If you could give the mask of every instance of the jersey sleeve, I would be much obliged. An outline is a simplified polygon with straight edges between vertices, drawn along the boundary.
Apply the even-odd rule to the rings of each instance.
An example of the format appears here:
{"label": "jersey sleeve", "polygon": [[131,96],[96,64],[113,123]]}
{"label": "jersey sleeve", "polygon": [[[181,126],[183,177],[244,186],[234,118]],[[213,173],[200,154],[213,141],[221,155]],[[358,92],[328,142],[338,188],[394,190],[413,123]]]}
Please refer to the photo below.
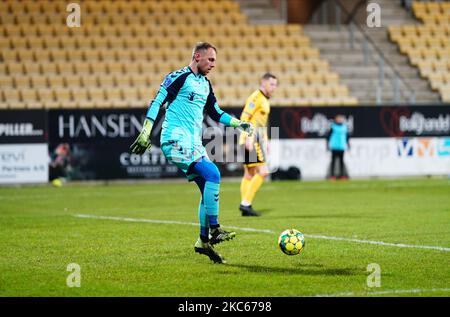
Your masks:
{"label": "jersey sleeve", "polygon": [[158,92],[155,97],[151,102],[148,108],[146,117],[150,119],[153,123],[155,121],[161,107],[166,101],[168,94],[167,90],[163,87],[161,86]]}
{"label": "jersey sleeve", "polygon": [[240,120],[247,122],[250,122],[254,124],[254,114],[255,114],[258,107],[258,101],[251,97],[249,97],[246,102],[245,106],[241,114]]}
{"label": "jersey sleeve", "polygon": [[187,77],[191,73],[187,72],[180,73],[181,75],[177,72],[170,74],[166,76],[163,82],[160,86],[160,88],[156,96],[152,101],[149,106],[147,113],[147,117],[154,122],[158,114],[161,107],[167,102],[170,104],[177,96]]}
{"label": "jersey sleeve", "polygon": [[208,81],[210,90],[205,106],[206,111],[209,116],[214,120],[223,124],[229,127],[233,118],[232,116],[222,110],[219,106],[216,98],[213,91],[211,83]]}

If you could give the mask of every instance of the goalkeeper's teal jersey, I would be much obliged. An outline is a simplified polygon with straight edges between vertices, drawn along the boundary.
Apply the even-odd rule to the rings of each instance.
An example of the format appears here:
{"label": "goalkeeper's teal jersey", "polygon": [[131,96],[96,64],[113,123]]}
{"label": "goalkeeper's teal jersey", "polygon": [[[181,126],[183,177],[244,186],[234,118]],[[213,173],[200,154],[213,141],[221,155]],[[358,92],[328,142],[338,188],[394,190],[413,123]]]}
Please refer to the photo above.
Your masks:
{"label": "goalkeeper's teal jersey", "polygon": [[228,124],[231,117],[225,113],[219,107],[211,85],[208,79],[204,76],[200,74],[195,74],[189,67],[185,67],[166,76],[155,98],[151,103],[147,112],[147,117],[154,122],[162,105],[167,104],[166,109],[165,119],[162,126],[161,139],[161,144],[172,141],[176,141],[186,146],[202,145],[202,124],[205,110],[213,120]]}

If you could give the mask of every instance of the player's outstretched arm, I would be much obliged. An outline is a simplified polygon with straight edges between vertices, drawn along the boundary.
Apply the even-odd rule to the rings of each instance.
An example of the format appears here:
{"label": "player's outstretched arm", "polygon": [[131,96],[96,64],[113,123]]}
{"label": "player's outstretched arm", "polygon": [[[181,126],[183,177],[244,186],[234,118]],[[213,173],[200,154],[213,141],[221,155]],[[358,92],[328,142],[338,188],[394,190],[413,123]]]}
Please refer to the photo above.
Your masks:
{"label": "player's outstretched arm", "polygon": [[240,129],[248,134],[248,136],[252,136],[253,132],[253,126],[250,122],[246,122],[233,117],[219,108],[216,102],[213,107],[207,108],[207,111],[210,116],[215,120],[227,126]]}
{"label": "player's outstretched arm", "polygon": [[210,84],[210,93],[207,100],[205,107],[207,112],[212,119],[221,123],[227,126],[234,127],[246,132],[251,136],[253,133],[253,125],[249,122],[242,121],[229,115],[229,114],[220,109],[215,96],[212,89]]}
{"label": "player's outstretched arm", "polygon": [[144,120],[143,127],[140,133],[136,139],[130,147],[131,153],[138,154],[143,154],[146,150],[151,148],[151,131],[154,123],[161,107],[167,100],[169,94],[165,87],[165,83],[169,83],[166,79],[161,86],[157,94],[150,104],[150,105],[147,111],[146,119]]}
{"label": "player's outstretched arm", "polygon": [[130,147],[130,151],[135,154],[143,154],[146,150],[151,148],[151,132],[153,125],[152,121],[148,118],[146,118],[144,122],[143,127],[140,133],[136,139]]}

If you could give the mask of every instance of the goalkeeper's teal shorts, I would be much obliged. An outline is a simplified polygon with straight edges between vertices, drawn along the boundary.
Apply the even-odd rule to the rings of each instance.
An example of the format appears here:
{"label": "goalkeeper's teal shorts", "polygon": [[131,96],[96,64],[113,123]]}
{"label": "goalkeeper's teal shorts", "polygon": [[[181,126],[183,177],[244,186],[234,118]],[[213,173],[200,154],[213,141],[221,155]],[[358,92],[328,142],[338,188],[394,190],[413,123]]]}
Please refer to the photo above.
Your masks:
{"label": "goalkeeper's teal shorts", "polygon": [[198,175],[189,172],[189,168],[191,164],[198,161],[203,157],[208,157],[206,150],[203,145],[195,145],[185,146],[181,143],[177,141],[168,141],[161,144],[161,149],[167,160],[175,165],[180,169],[181,169],[188,179],[190,181],[194,179]]}

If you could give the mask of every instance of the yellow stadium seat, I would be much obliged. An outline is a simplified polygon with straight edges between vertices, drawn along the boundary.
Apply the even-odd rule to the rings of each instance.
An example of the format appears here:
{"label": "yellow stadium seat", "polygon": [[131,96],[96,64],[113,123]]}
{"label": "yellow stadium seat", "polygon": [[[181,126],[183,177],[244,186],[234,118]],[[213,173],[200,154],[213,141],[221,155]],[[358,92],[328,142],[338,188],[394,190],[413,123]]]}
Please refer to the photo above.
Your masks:
{"label": "yellow stadium seat", "polygon": [[51,59],[51,61],[55,62],[66,61],[68,60],[67,55],[67,51],[60,49],[52,49],[54,50],[49,50]]}
{"label": "yellow stadium seat", "polygon": [[321,97],[321,98],[325,98],[325,99],[333,96],[334,94],[333,87],[328,86],[324,85],[325,86],[321,86],[317,87],[317,95]]}
{"label": "yellow stadium seat", "polygon": [[425,5],[426,11],[429,13],[436,13],[440,12],[441,8],[440,9],[440,4],[436,2],[426,2]]}
{"label": "yellow stadium seat", "polygon": [[8,103],[12,103],[21,102],[21,97],[19,89],[7,89],[9,90],[2,89],[3,93],[3,97],[6,102]]}
{"label": "yellow stadium seat", "polygon": [[330,67],[329,62],[326,60],[316,60],[312,62],[314,69],[317,72],[321,72],[328,71]]}
{"label": "yellow stadium seat", "polygon": [[99,84],[99,86],[103,88],[112,87],[117,85],[116,78],[124,75],[121,74],[123,73],[118,72],[116,73],[114,73],[114,75],[97,76],[97,80]]}
{"label": "yellow stadium seat", "polygon": [[20,49],[22,50],[18,50],[17,53],[18,61],[22,63],[36,61],[34,53],[32,50],[24,49]]}
{"label": "yellow stadium seat", "polygon": [[24,73],[24,69],[22,64],[14,62],[7,62],[6,64],[8,72],[9,75],[14,76],[19,74],[23,74]]}
{"label": "yellow stadium seat", "polygon": [[436,52],[437,56],[438,59],[443,60],[450,60],[450,48],[445,48],[441,49]]}
{"label": "yellow stadium seat", "polygon": [[349,96],[344,98],[342,104],[345,105],[350,106],[354,106],[358,104],[358,100],[357,98],[352,96]]}
{"label": "yellow stadium seat", "polygon": [[[73,71],[75,74],[84,75],[86,75],[85,76],[97,71],[99,67],[99,65],[103,65],[100,63],[94,63],[92,69],[91,67],[91,63],[85,62],[74,62],[72,66]],[[67,65],[68,69],[69,67],[71,66]]]}
{"label": "yellow stadium seat", "polygon": [[27,49],[28,45],[27,38],[23,37],[11,37],[10,40],[10,44],[14,50],[15,49],[19,50],[22,49]]}
{"label": "yellow stadium seat", "polygon": [[301,89],[301,93],[302,97],[309,99],[311,98],[315,98],[317,97],[316,90],[314,86],[302,86]]}
{"label": "yellow stadium seat", "polygon": [[0,77],[0,85],[1,89],[13,89],[15,85],[14,81],[14,77],[1,74]]}
{"label": "yellow stadium seat", "polygon": [[112,107],[125,107],[127,106],[127,102],[123,99],[123,94],[121,89],[120,89],[114,88],[116,89],[106,89],[105,91],[106,99]]}
{"label": "yellow stadium seat", "polygon": [[314,72],[309,72],[306,74],[309,85],[322,85],[323,83],[323,78],[322,74]]}
{"label": "yellow stadium seat", "polygon": [[29,89],[20,89],[21,99],[26,105],[29,108],[35,108],[40,106],[39,102],[38,104],[38,99],[37,95],[36,90],[32,88],[27,88]]}
{"label": "yellow stadium seat", "polygon": [[106,99],[106,97],[104,89],[100,88],[89,88],[88,90],[88,94],[90,99],[95,106],[96,107],[102,108],[110,106],[110,104]]}
{"label": "yellow stadium seat", "polygon": [[345,97],[349,95],[349,91],[347,86],[342,85],[332,86],[334,96],[339,97]]}
{"label": "yellow stadium seat", "polygon": [[390,25],[389,27],[388,25],[388,30],[389,38],[394,42],[401,38],[402,38],[402,31],[400,27],[395,25]]}
{"label": "yellow stadium seat", "polygon": [[417,35],[417,30],[415,25],[405,25],[403,26],[402,27],[402,31],[403,35],[409,37],[413,37]]}
{"label": "yellow stadium seat", "polygon": [[[0,27],[1,25],[2,27],[6,37],[7,36],[11,38],[16,37],[20,37],[24,35],[25,33],[24,27],[23,25],[19,25],[8,23],[0,23]],[[4,17],[1,15],[0,15],[0,16]]]}
{"label": "yellow stadium seat", "polygon": [[1,53],[1,57],[5,63],[16,63],[18,60],[18,55],[16,50],[3,50]]}
{"label": "yellow stadium seat", "polygon": [[51,61],[51,51],[47,50],[37,50],[35,51],[34,52],[35,56],[35,60],[38,62],[43,63]]}
{"label": "yellow stadium seat", "polygon": [[339,83],[339,75],[336,73],[329,72],[324,74],[323,75],[323,81],[328,85],[335,85]]}
{"label": "yellow stadium seat", "polygon": [[82,87],[87,88],[94,88],[98,86],[99,85],[97,76],[81,76],[81,81]]}
{"label": "yellow stadium seat", "polygon": [[26,75],[16,75],[14,78],[14,84],[17,89],[28,88],[29,88],[31,84],[30,77]]}
{"label": "yellow stadium seat", "polygon": [[298,35],[302,33],[302,29],[300,25],[301,24],[287,24],[286,27],[286,34],[291,35]]}
{"label": "yellow stadium seat", "polygon": [[319,59],[320,55],[320,53],[318,49],[314,48],[307,48],[302,50],[302,53],[305,59]]}
{"label": "yellow stadium seat", "polygon": [[81,108],[86,106],[86,101],[90,100],[89,99],[88,90],[83,88],[77,87],[78,88],[74,88],[70,89],[71,93],[71,94],[73,97],[73,101],[75,106]]}
{"label": "yellow stadium seat", "polygon": [[[50,103],[54,102],[54,93],[52,89],[43,88],[37,90],[37,95],[38,99],[44,106],[48,103]],[[55,104],[51,104],[52,107]]]}
{"label": "yellow stadium seat", "polygon": [[120,74],[124,73],[124,66],[122,63],[118,62],[108,62],[107,64],[106,62],[107,72],[109,74]]}
{"label": "yellow stadium seat", "polygon": [[131,107],[143,107],[141,106],[145,104],[139,97],[139,92],[137,88],[132,87],[128,87],[124,89],[123,88],[124,101]]}
{"label": "yellow stadium seat", "polygon": [[306,61],[298,61],[296,64],[297,70],[303,72],[313,72],[314,70],[314,64],[310,62]]}
{"label": "yellow stadium seat", "polygon": [[57,101],[66,103],[67,102],[71,101],[72,97],[71,92],[71,90],[66,88],[56,88],[55,90],[54,88],[55,97]]}
{"label": "yellow stadium seat", "polygon": [[[45,41],[43,37],[28,37],[27,39],[28,47],[33,50],[39,50],[45,48],[46,48]],[[4,47],[4,45],[1,46]]]}
{"label": "yellow stadium seat", "polygon": [[76,62],[94,62],[102,60],[103,56],[101,54],[101,50],[92,49],[86,50],[88,49],[80,49],[79,51],[82,55],[82,59]]}
{"label": "yellow stadium seat", "polygon": [[58,76],[48,76],[48,84],[50,88],[64,87],[65,85],[64,81],[64,77]]}
{"label": "yellow stadium seat", "polygon": [[140,101],[141,99],[141,103],[145,105],[145,104],[148,105],[153,98],[154,98],[156,93],[156,89],[151,87],[139,87],[138,89],[139,97]]}

